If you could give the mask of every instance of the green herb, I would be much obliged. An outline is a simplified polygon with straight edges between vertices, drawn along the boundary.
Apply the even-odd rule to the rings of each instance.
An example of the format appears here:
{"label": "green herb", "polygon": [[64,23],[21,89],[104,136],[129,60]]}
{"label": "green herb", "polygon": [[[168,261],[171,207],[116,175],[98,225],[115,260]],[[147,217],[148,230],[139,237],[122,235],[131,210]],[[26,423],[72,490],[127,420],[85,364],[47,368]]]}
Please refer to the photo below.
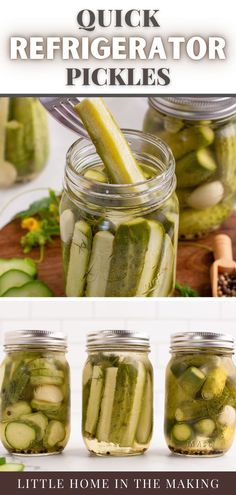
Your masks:
{"label": "green herb", "polygon": [[178,283],[176,283],[175,286],[176,291],[179,293],[178,296],[183,297],[199,297],[199,293],[190,287],[186,285],[182,285]]}
{"label": "green herb", "polygon": [[36,201],[30,205],[28,209],[19,213],[16,218],[21,218],[21,228],[28,230],[27,234],[22,236],[20,242],[24,253],[27,254],[35,247],[40,247],[41,252],[39,261],[42,261],[44,254],[44,248],[46,244],[52,242],[53,238],[60,235],[59,216],[59,205],[60,199],[53,190],[49,190],[49,196],[40,200]]}
{"label": "green herb", "polygon": [[0,465],[2,465],[6,464],[6,458],[4,457],[0,457]]}

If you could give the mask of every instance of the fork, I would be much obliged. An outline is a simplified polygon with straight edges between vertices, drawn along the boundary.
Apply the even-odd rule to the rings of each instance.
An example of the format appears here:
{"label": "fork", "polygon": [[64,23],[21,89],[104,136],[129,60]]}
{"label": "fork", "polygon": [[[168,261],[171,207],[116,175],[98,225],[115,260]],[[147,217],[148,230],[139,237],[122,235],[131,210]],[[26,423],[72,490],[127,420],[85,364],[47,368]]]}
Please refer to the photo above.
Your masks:
{"label": "fork", "polygon": [[88,135],[82,123],[77,114],[74,110],[74,106],[78,104],[81,101],[76,97],[62,97],[40,97],[39,99],[41,103],[45,108],[57,121],[78,134],[82,137],[88,138]]}

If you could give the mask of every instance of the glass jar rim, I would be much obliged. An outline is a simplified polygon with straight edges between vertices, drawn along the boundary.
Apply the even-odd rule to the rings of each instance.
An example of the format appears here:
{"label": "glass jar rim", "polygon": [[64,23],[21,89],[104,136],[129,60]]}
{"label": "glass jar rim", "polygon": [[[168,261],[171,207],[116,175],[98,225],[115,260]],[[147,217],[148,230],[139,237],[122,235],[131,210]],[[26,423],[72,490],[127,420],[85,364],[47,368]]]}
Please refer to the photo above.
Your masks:
{"label": "glass jar rim", "polygon": [[142,333],[128,330],[101,330],[93,332],[87,334],[87,350],[90,351],[97,350],[120,349],[127,348],[135,350],[139,349],[146,352],[150,351],[150,338],[146,333]]}
{"label": "glass jar rim", "polygon": [[[79,138],[76,142],[71,145],[66,155],[66,166],[64,180],[64,187],[68,194],[71,190],[75,196],[80,193],[84,195],[93,203],[97,204],[101,203],[112,202],[113,206],[119,206],[121,201],[133,199],[136,197],[143,198],[143,204],[154,192],[163,191],[163,196],[166,188],[166,197],[162,198],[162,203],[174,190],[176,185],[175,170],[175,160],[172,152],[170,148],[162,139],[147,133],[138,130],[122,129],[128,140],[133,138],[145,141],[145,143],[157,148],[163,156],[162,168],[161,173],[148,180],[133,184],[119,184],[95,182],[92,180],[83,176],[81,170],[85,165],[86,159],[91,152],[99,160],[98,164],[103,164],[91,140],[84,137]],[[160,167],[161,160],[156,156],[143,151],[141,155],[148,160],[151,160],[153,166]],[[84,155],[80,157],[80,164],[75,166],[73,160],[78,152],[81,145],[80,153]],[[80,171],[77,170],[80,165]]]}
{"label": "glass jar rim", "polygon": [[61,332],[55,332],[47,330],[34,330],[21,330],[9,331],[4,334],[4,349],[7,351],[12,351],[23,348],[28,348],[33,349],[44,348],[60,350],[67,351],[67,338],[65,334]]}
{"label": "glass jar rim", "polygon": [[182,119],[201,120],[214,120],[232,117],[232,116],[236,114],[236,97],[220,97],[192,96],[186,96],[182,97],[149,97],[149,104],[155,109],[174,117]]}
{"label": "glass jar rim", "polygon": [[234,339],[232,335],[228,334],[219,333],[211,332],[198,331],[196,332],[181,332],[171,335],[171,343],[170,348],[171,352],[179,351],[183,350],[200,349],[206,349],[204,350],[213,349],[220,349],[229,352],[234,353]]}

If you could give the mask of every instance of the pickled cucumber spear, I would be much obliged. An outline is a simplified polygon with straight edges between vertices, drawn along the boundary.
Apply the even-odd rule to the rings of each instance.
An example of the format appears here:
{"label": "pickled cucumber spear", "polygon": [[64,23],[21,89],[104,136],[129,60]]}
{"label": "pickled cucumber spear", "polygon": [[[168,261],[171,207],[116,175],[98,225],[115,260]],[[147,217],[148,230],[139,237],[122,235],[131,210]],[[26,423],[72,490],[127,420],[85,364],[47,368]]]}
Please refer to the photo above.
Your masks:
{"label": "pickled cucumber spear", "polygon": [[117,184],[133,184],[146,181],[140,167],[137,163],[126,139],[104,102],[102,98],[89,98],[84,100],[74,107],[82,121],[88,133],[96,148],[97,152],[101,158],[112,181]]}
{"label": "pickled cucumber spear", "polygon": [[6,131],[6,126],[8,118],[9,102],[9,98],[3,97],[0,100],[0,188],[6,188],[10,186],[16,182],[17,172],[13,164],[5,160],[5,143],[6,139],[5,135]]}

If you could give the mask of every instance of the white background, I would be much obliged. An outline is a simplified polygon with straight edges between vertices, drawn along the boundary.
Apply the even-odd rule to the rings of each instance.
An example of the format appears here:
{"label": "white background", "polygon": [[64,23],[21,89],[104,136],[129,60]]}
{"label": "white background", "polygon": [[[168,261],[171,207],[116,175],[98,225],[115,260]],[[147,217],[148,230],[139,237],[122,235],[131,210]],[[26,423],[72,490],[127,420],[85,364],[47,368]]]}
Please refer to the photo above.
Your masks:
{"label": "white background", "polygon": [[[139,92],[166,93],[235,93],[236,81],[235,63],[236,59],[235,18],[235,2],[231,0],[216,0],[212,2],[204,0],[193,2],[186,0],[162,0],[154,1],[134,0],[127,2],[127,0],[104,1],[88,0],[61,2],[55,0],[35,2],[31,0],[7,0],[1,8],[0,27],[0,65],[1,69],[0,88],[0,93],[17,93],[52,94],[92,92],[121,93]],[[171,84],[167,86],[150,86],[145,88],[137,87],[121,87],[105,88],[76,86],[72,87],[66,87],[65,67],[90,66],[95,63],[91,59],[83,64],[79,61],[68,62],[57,59],[53,61],[9,61],[9,36],[77,36],[86,35],[86,31],[79,31],[76,19],[79,10],[86,9],[98,9],[160,9],[160,28],[152,29],[138,29],[132,31],[133,36],[161,36],[165,38],[169,36],[184,36],[188,38],[195,35],[206,37],[211,36],[222,36],[226,38],[228,59],[224,61],[192,61],[184,57],[178,61],[149,61],[149,67],[162,66],[170,67],[171,75]],[[114,33],[106,29],[94,31],[91,36],[106,35],[110,36]],[[129,65],[123,61],[111,61],[110,65],[115,67]],[[129,35],[128,29],[118,29],[117,35]],[[143,65],[145,61],[137,61],[137,67]],[[106,61],[100,61],[99,66],[103,67]]]}
{"label": "white background", "polygon": [[[230,300],[206,299],[164,299],[157,301],[143,300],[135,299],[75,300],[64,299],[46,300],[14,300],[14,309],[12,300],[0,300],[0,334],[1,340],[5,331],[25,328],[36,329],[50,329],[67,333],[69,340],[69,351],[68,358],[71,366],[72,376],[72,431],[71,440],[63,455],[43,458],[26,458],[26,466],[36,466],[43,470],[116,471],[128,470],[133,471],[218,471],[235,470],[236,440],[232,449],[223,457],[209,459],[201,458],[184,458],[171,455],[166,447],[163,435],[163,416],[165,368],[169,359],[169,343],[171,334],[178,331],[203,330],[224,332],[233,334],[236,340],[236,309],[234,301]],[[83,444],[80,431],[81,389],[81,378],[82,368],[86,358],[85,348],[86,334],[90,331],[102,329],[130,329],[150,334],[152,351],[151,358],[155,371],[155,430],[151,447],[144,456],[125,458],[97,458],[89,456]]]}

